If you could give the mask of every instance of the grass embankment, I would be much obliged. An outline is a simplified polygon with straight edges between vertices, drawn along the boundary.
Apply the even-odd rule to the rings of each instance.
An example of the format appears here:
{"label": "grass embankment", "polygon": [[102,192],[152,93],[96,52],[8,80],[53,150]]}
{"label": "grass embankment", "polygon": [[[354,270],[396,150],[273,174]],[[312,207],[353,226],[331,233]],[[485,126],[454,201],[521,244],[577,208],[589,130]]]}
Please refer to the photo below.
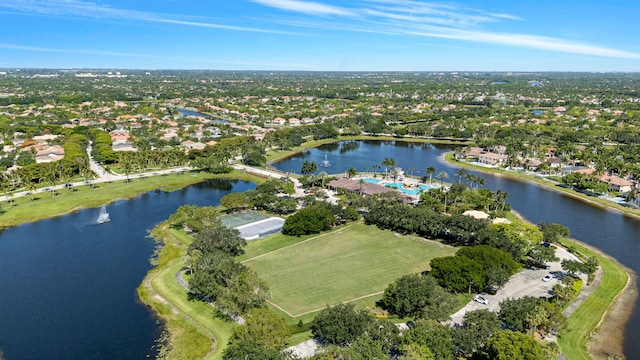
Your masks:
{"label": "grass embankment", "polygon": [[140,299],[155,310],[160,318],[164,320],[167,332],[161,355],[169,359],[220,359],[223,349],[231,335],[234,323],[215,317],[213,308],[209,305],[199,301],[188,301],[188,292],[176,282],[175,277],[183,266],[183,260],[190,237],[183,232],[174,230],[169,230],[164,223],[153,230],[152,235],[157,239],[162,239],[164,244],[154,262],[155,268],[149,272],[138,289]]}
{"label": "grass embankment", "polygon": [[255,270],[269,285],[273,296],[271,303],[293,318],[318,311],[327,305],[379,296],[389,283],[406,274],[428,270],[430,260],[435,257],[453,255],[455,249],[446,245],[409,236],[402,236],[360,223],[356,223],[331,232],[289,245],[247,260],[243,263]]}
{"label": "grass embankment", "polygon": [[[587,257],[596,256],[602,269],[602,279],[598,286],[576,310],[569,317],[565,326],[559,334],[558,341],[561,351],[568,359],[591,359],[591,356],[587,353],[586,344],[592,334],[597,328],[611,306],[614,300],[626,286],[629,279],[629,275],[624,268],[611,258],[570,240],[563,240],[562,244],[566,247],[572,249]],[[584,195],[569,189],[556,186],[545,180],[523,174],[505,170],[482,167],[454,160],[451,153],[445,156],[446,161],[462,167],[475,169],[481,172],[496,173],[518,180],[530,181],[553,190],[565,193],[589,203],[622,212],[626,215],[637,217],[640,215],[639,211],[623,207],[612,202]]]}
{"label": "grass embankment", "polygon": [[251,181],[259,183],[265,180],[237,171],[227,174],[210,174],[202,172],[196,173],[172,174],[164,176],[155,176],[131,179],[130,182],[120,181],[108,183],[97,183],[93,188],[89,186],[75,186],[72,191],[68,190],[58,190],[55,196],[48,192],[35,194],[14,198],[12,203],[3,202],[0,214],[0,228],[14,226],[27,222],[31,222],[68,213],[77,209],[97,207],[119,199],[131,198],[141,193],[158,189],[165,191],[173,191],[195,183],[210,179],[218,178],[237,179]]}
{"label": "grass embankment", "polygon": [[561,241],[565,247],[570,248],[586,256],[596,256],[602,269],[602,278],[600,284],[568,319],[566,325],[561,331],[558,338],[558,342],[561,352],[566,355],[566,359],[591,359],[586,349],[586,345],[591,333],[595,331],[617,295],[624,289],[629,279],[627,272],[614,260],[574,242],[569,240]]}

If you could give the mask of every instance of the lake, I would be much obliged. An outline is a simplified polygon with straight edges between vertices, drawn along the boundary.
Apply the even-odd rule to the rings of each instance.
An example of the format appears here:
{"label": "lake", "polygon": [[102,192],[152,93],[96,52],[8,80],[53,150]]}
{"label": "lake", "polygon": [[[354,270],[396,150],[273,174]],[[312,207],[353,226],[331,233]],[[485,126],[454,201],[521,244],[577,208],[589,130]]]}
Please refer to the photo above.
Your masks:
{"label": "lake", "polygon": [[215,180],[201,183],[173,192],[154,191],[142,194],[130,200],[120,200],[105,206],[112,221],[97,225],[96,220],[100,212],[99,208],[82,210],[67,215],[6,229],[0,233],[0,348],[8,360],[47,359],[133,359],[156,358],[155,343],[162,329],[161,325],[146,306],[139,302],[136,290],[151,267],[150,260],[156,247],[155,241],[148,237],[148,231],[174,213],[179,206],[188,204],[216,206],[225,194],[256,188],[252,182]]}
{"label": "lake", "polygon": [[[543,188],[528,182],[513,180],[500,176],[471,171],[467,171],[486,180],[485,186],[495,191],[499,189],[508,192],[512,207],[533,223],[545,222],[558,223],[568,227],[573,237],[602,250],[636,272],[640,272],[640,264],[637,260],[640,256],[640,221],[625,216],[619,213],[593,206],[567,195]],[[282,171],[300,173],[303,161],[315,161],[320,165],[325,158],[331,163],[330,167],[324,168],[319,166],[317,170],[329,173],[344,173],[351,165],[359,171],[371,171],[372,167],[378,166],[377,172],[385,172],[381,163],[386,157],[393,158],[407,173],[424,176],[426,167],[434,166],[437,170],[433,177],[442,171],[449,173],[448,182],[458,181],[455,174],[459,169],[443,161],[442,156],[456,147],[449,145],[438,145],[389,141],[349,141],[335,143],[308,150],[271,165]],[[633,314],[625,330],[624,354],[629,358],[634,358],[640,351],[640,345],[632,340],[640,336],[640,310],[637,303],[629,306],[634,306]]]}

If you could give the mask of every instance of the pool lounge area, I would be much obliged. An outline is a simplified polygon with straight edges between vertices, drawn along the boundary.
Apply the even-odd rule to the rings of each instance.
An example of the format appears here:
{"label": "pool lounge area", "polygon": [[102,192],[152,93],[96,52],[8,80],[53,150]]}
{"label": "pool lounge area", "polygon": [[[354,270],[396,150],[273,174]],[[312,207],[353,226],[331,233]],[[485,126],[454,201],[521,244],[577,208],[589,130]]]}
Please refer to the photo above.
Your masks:
{"label": "pool lounge area", "polygon": [[438,187],[434,185],[418,184],[414,186],[404,183],[397,182],[387,183],[384,180],[372,178],[362,178],[363,181],[374,184],[381,185],[387,187],[393,188],[407,195],[417,197],[423,192]]}

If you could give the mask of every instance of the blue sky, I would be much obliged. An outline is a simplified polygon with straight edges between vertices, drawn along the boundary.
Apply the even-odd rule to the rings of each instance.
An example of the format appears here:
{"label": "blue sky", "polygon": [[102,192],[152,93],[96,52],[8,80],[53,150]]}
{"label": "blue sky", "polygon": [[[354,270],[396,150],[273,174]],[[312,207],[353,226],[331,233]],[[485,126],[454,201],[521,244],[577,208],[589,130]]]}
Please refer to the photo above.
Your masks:
{"label": "blue sky", "polygon": [[401,71],[640,71],[640,21],[640,2],[631,0],[618,1],[572,0],[469,1],[451,2],[411,0],[306,1],[300,0],[114,0],[94,1],[72,0],[0,0],[0,68],[93,68],[274,70]]}

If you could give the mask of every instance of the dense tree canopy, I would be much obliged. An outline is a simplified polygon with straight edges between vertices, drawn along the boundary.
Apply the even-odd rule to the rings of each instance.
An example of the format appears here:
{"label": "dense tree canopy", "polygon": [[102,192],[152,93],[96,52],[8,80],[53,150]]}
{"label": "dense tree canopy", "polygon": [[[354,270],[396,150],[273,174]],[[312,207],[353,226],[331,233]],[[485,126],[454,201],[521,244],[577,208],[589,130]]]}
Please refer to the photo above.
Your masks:
{"label": "dense tree canopy", "polygon": [[284,318],[279,317],[272,311],[266,308],[259,308],[252,311],[246,320],[246,324],[235,328],[229,341],[231,345],[242,343],[252,343],[263,349],[272,350],[283,350],[286,345],[286,341],[290,334],[289,327]]}
{"label": "dense tree canopy", "polygon": [[224,226],[218,224],[214,224],[201,229],[194,235],[194,239],[189,247],[189,251],[197,249],[204,253],[213,252],[217,250],[228,254],[232,256],[237,256],[243,253],[246,242],[240,235],[239,231],[235,229],[230,229]]}
{"label": "dense tree canopy", "polygon": [[518,268],[518,264],[513,259],[509,253],[499,249],[484,245],[470,247],[463,247],[457,252],[456,256],[445,257],[432,259],[430,275],[437,279],[441,286],[451,291],[458,292],[485,291],[493,291],[503,285]]}
{"label": "dense tree canopy", "polygon": [[457,303],[455,297],[447,292],[439,286],[437,282],[433,277],[417,274],[410,274],[402,277],[390,284],[384,292],[383,297],[383,302],[386,308],[391,312],[403,317],[410,316],[418,318],[431,319],[442,321],[446,320],[456,307]]}
{"label": "dense tree canopy", "polygon": [[486,348],[486,359],[497,360],[546,360],[548,359],[541,345],[534,339],[524,334],[507,330],[496,333],[489,341]]}
{"label": "dense tree canopy", "polygon": [[351,344],[363,334],[370,326],[374,321],[374,317],[361,310],[355,310],[353,304],[337,304],[339,305],[330,306],[324,309],[318,314],[314,320],[312,328],[312,333],[315,338],[318,338],[327,343],[344,346]]}

